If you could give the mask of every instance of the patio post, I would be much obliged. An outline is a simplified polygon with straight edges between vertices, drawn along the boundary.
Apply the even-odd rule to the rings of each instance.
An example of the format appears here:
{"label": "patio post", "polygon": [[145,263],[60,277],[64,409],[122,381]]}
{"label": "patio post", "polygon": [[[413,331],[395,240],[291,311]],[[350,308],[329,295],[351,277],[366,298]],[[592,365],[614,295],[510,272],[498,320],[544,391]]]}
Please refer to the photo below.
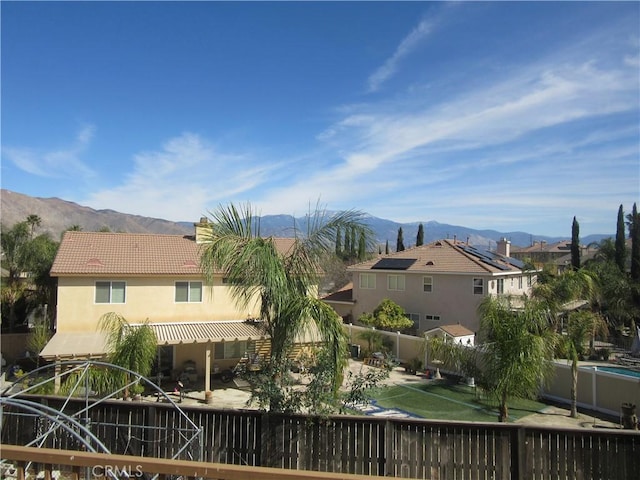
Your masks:
{"label": "patio post", "polygon": [[211,363],[211,342],[207,342],[206,346],[205,361],[205,380],[204,384],[205,392],[210,390],[210,385]]}

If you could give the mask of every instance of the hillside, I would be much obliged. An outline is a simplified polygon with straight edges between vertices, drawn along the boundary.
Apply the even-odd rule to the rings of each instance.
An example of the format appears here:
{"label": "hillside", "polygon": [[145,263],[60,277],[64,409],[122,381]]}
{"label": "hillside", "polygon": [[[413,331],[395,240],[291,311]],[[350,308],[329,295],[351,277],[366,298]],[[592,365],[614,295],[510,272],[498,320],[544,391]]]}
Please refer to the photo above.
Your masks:
{"label": "hillside", "polygon": [[18,222],[26,219],[28,215],[35,214],[41,218],[42,223],[37,232],[42,233],[48,232],[55,240],[59,239],[64,231],[73,225],[79,225],[83,231],[97,231],[106,227],[111,231],[117,232],[144,233],[188,234],[193,232],[193,227],[165,220],[125,214],[109,210],[96,210],[57,198],[37,198],[1,189],[1,210],[2,226],[11,226]]}
{"label": "hillside", "polygon": [[[28,215],[34,214],[39,216],[43,222],[37,232],[42,233],[48,232],[54,239],[59,239],[64,231],[73,225],[79,225],[83,231],[96,231],[107,228],[111,231],[137,233],[193,234],[193,225],[198,219],[182,222],[175,222],[159,219],[121,213],[111,210],[97,210],[57,198],[39,198],[1,189],[1,205],[2,225],[6,227],[26,219]],[[439,223],[434,221],[423,222],[425,233],[425,243],[444,238],[457,238],[478,246],[495,247],[496,241],[504,237],[510,240],[514,246],[529,246],[533,240],[544,240],[551,243],[570,238],[570,232],[564,237],[555,237],[541,236],[525,232],[501,232],[493,230],[477,230],[465,227]],[[402,226],[405,246],[409,247],[415,243],[419,222],[400,223],[367,215],[365,220],[374,232],[378,243],[382,245],[388,240],[391,251],[395,250],[398,228]],[[261,218],[261,230],[263,235],[291,236],[291,229],[295,222],[303,231],[306,227],[306,218],[295,219],[289,215],[268,215]],[[581,243],[586,244],[614,235],[591,235],[581,239]]]}

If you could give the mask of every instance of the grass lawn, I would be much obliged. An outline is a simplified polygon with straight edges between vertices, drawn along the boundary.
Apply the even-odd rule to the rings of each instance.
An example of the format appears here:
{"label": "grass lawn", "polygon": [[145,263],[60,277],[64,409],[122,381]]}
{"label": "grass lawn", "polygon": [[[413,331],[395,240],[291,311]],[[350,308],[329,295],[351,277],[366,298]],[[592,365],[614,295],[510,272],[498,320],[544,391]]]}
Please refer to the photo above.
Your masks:
{"label": "grass lawn", "polygon": [[[420,385],[399,385],[380,388],[373,396],[375,405],[386,408],[397,408],[424,418],[447,420],[495,422],[498,418],[498,404],[493,398],[482,395],[475,388],[442,380]],[[536,401],[514,398],[508,402],[510,422],[514,420],[539,411],[548,405]]]}

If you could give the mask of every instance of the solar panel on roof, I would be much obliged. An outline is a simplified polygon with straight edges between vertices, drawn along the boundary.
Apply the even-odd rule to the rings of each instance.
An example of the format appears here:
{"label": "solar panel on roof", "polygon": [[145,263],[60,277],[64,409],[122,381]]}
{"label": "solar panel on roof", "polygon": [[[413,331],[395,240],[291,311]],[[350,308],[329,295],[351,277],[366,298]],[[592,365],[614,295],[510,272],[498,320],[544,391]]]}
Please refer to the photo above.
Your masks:
{"label": "solar panel on roof", "polygon": [[404,258],[383,258],[371,267],[373,269],[398,270],[406,270],[415,263],[418,259]]}
{"label": "solar panel on roof", "polygon": [[481,251],[471,246],[467,245],[459,245],[460,248],[467,253],[476,257],[486,264],[503,271],[511,269],[504,265],[497,262],[496,260],[502,260],[502,257],[487,251]]}
{"label": "solar panel on roof", "polygon": [[504,260],[511,265],[517,268],[522,269],[525,267],[525,263],[523,261],[510,257],[506,257]]}

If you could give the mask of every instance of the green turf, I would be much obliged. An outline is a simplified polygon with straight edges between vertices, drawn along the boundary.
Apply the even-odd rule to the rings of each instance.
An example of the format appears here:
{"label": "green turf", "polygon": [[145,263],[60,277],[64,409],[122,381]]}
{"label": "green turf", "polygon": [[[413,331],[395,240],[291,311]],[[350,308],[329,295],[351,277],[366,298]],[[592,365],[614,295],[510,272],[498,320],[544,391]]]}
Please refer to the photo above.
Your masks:
{"label": "green turf", "polygon": [[[479,394],[477,389],[467,386],[440,381],[422,385],[400,385],[381,388],[373,396],[377,405],[384,408],[397,408],[425,418],[447,420],[492,422],[497,421],[498,415],[497,403],[494,398]],[[508,402],[510,422],[514,420],[539,411],[546,407],[545,404],[531,400],[514,398]]]}

